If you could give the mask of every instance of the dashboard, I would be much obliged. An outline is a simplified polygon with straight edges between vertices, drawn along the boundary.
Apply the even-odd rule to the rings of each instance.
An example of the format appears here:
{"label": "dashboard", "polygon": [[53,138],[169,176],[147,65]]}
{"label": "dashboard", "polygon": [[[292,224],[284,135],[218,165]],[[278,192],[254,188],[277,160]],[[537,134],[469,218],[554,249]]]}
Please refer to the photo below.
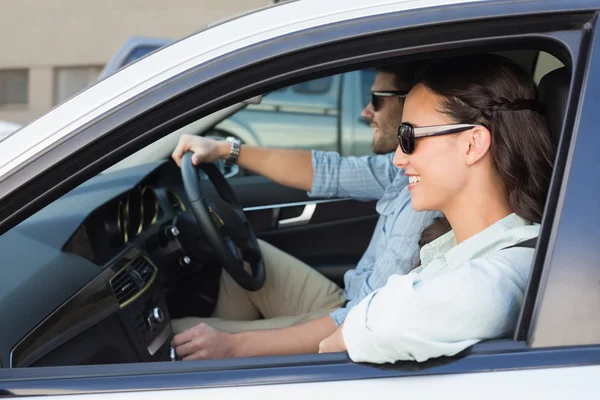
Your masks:
{"label": "dashboard", "polygon": [[139,184],[132,189],[110,201],[92,212],[79,227],[65,246],[65,251],[76,254],[97,265],[102,265],[112,259],[127,245],[133,243],[160,222],[186,211],[186,207],[181,195],[177,189],[168,187],[156,187],[146,184]]}
{"label": "dashboard", "polygon": [[[11,270],[0,279],[0,312],[11,324],[0,331],[0,364],[4,367],[83,364],[169,360],[170,322],[160,270],[171,262],[169,258],[155,259],[149,256],[161,231],[187,209],[179,169],[172,161],[162,161],[96,176],[47,206],[0,237],[0,251]],[[21,304],[28,304],[26,314]]]}

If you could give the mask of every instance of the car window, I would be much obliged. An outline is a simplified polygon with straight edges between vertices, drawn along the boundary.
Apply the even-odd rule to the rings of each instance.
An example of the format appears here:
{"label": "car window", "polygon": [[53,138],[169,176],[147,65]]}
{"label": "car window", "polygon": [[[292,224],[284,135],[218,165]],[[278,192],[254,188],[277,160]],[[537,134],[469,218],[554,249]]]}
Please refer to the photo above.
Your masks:
{"label": "car window", "polygon": [[564,66],[564,64],[551,54],[542,51],[539,53],[536,65],[535,64],[534,79],[537,85],[540,81],[545,75],[554,70],[560,68]]}
{"label": "car window", "polygon": [[[274,89],[265,95],[258,101],[247,101],[233,106],[231,111],[225,109],[190,124],[133,154],[105,171],[112,172],[125,168],[169,158],[181,134],[200,135],[223,140],[228,137],[238,138],[243,144],[295,149],[334,151],[346,156],[360,156],[373,154],[371,148],[373,131],[368,122],[361,117],[361,112],[370,100],[370,92],[376,72],[372,69],[328,76]],[[237,166],[223,164],[219,166],[226,177],[230,178],[250,175],[250,171],[245,171]]]}
{"label": "car window", "polygon": [[[47,281],[56,287],[47,297],[40,296],[35,299],[37,306],[12,328],[20,341],[12,351],[11,366],[19,367],[138,362],[169,359],[170,320],[192,315],[208,315],[215,298],[196,291],[192,284],[206,290],[213,290],[219,279],[218,274],[206,271],[206,280],[197,279],[204,266],[193,264],[200,257],[207,257],[206,249],[196,249],[199,253],[191,253],[183,238],[197,233],[183,216],[186,210],[185,193],[177,182],[180,172],[173,164],[153,163],[146,158],[147,163],[93,178],[24,221],[0,239],[0,253],[15,254],[9,248],[26,248],[37,257],[23,257],[19,271],[0,283],[11,290],[35,283],[37,278],[47,276]],[[206,131],[195,133],[218,137],[235,136],[246,143],[270,147],[336,150],[355,143],[345,154],[367,154],[372,140],[372,128],[359,123],[360,113],[369,100],[370,89],[376,72],[372,70],[359,70],[307,82],[307,87],[329,81],[328,90],[310,96],[300,95],[294,90],[277,90],[265,96],[260,104],[249,104]],[[287,224],[297,224],[304,213],[304,206],[300,206],[300,216],[294,210],[265,211],[263,224],[267,230]],[[165,297],[161,297],[162,284],[175,281],[160,281],[161,270],[176,270],[177,287],[191,290],[165,290]],[[43,347],[61,332],[60,340]],[[105,316],[116,309],[121,310],[119,315]],[[56,312],[53,307],[57,304],[67,304]],[[223,224],[221,217],[214,213],[213,218]],[[92,297],[83,287],[96,291]],[[130,339],[135,341],[133,350],[128,344]],[[373,232],[373,224],[365,232]]]}
{"label": "car window", "polygon": [[301,83],[293,86],[293,91],[300,94],[323,94],[327,92],[330,88],[333,80],[331,77],[326,77]]}
{"label": "car window", "polygon": [[232,136],[240,139],[242,143],[267,147],[330,151],[337,151],[344,155],[363,156],[371,153],[372,130],[360,117],[362,110],[370,102],[370,91],[376,72],[370,69],[363,71],[356,71],[310,80],[274,90],[264,96],[260,104],[251,104],[220,122],[206,135],[224,138]]}

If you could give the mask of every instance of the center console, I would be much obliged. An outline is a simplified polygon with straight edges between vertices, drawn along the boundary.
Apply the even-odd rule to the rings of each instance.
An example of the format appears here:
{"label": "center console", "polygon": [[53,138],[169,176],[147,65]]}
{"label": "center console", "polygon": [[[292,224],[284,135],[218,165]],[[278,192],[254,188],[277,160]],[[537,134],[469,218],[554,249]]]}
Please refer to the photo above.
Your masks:
{"label": "center console", "polygon": [[160,281],[157,268],[147,257],[140,255],[131,261],[116,274],[111,280],[111,284],[121,308],[118,314],[123,327],[131,341],[139,358],[138,362],[167,361],[172,360],[171,347],[171,341],[173,334],[171,328],[170,318],[164,294],[164,290]]}

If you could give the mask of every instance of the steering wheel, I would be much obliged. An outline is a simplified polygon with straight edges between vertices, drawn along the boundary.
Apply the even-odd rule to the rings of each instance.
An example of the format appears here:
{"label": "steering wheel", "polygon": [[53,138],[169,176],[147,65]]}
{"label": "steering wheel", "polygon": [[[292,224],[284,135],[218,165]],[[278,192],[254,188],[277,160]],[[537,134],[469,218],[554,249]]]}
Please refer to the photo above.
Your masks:
{"label": "steering wheel", "polygon": [[[192,163],[192,153],[188,152],[182,157],[181,168],[184,187],[190,203],[190,207],[198,225],[212,249],[225,269],[242,288],[251,291],[259,290],[264,285],[266,274],[262,255],[255,235],[234,192],[225,178],[214,164],[201,163],[197,168]],[[205,197],[200,186],[200,170],[204,171],[215,188],[219,197]],[[244,267],[244,260],[250,265],[250,272]]]}

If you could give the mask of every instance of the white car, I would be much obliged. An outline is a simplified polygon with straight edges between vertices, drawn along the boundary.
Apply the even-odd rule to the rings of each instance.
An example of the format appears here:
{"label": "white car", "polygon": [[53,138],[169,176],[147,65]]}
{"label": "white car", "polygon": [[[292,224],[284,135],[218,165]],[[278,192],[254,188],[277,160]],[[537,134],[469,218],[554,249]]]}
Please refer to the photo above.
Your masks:
{"label": "white car", "polygon": [[[598,398],[596,379],[600,371],[600,228],[600,165],[599,148],[600,34],[598,30],[599,1],[529,0],[516,1],[392,0],[303,0],[283,3],[218,24],[166,47],[122,69],[0,141],[0,322],[0,395],[8,397],[33,396],[72,399],[217,399],[302,397],[351,399],[382,398],[539,399]],[[559,148],[529,284],[516,331],[510,337],[480,343],[454,357],[383,365],[353,363],[345,353],[300,355],[182,362],[172,356],[170,319],[186,315],[210,316],[224,255],[216,243],[203,241],[192,216],[186,190],[202,188],[210,199],[215,195],[207,181],[183,180],[190,166],[179,169],[169,157],[180,133],[203,134],[248,103],[257,104],[262,94],[321,77],[386,64],[480,52],[501,53],[525,66],[539,84],[549,126]],[[368,244],[377,216],[373,203],[339,199],[309,199],[304,192],[286,188],[258,176],[239,176],[218,183],[233,188],[254,234],[302,260],[340,284],[344,271],[354,266]],[[252,275],[249,289],[260,288],[260,279]],[[358,100],[345,97],[339,105]]]}

